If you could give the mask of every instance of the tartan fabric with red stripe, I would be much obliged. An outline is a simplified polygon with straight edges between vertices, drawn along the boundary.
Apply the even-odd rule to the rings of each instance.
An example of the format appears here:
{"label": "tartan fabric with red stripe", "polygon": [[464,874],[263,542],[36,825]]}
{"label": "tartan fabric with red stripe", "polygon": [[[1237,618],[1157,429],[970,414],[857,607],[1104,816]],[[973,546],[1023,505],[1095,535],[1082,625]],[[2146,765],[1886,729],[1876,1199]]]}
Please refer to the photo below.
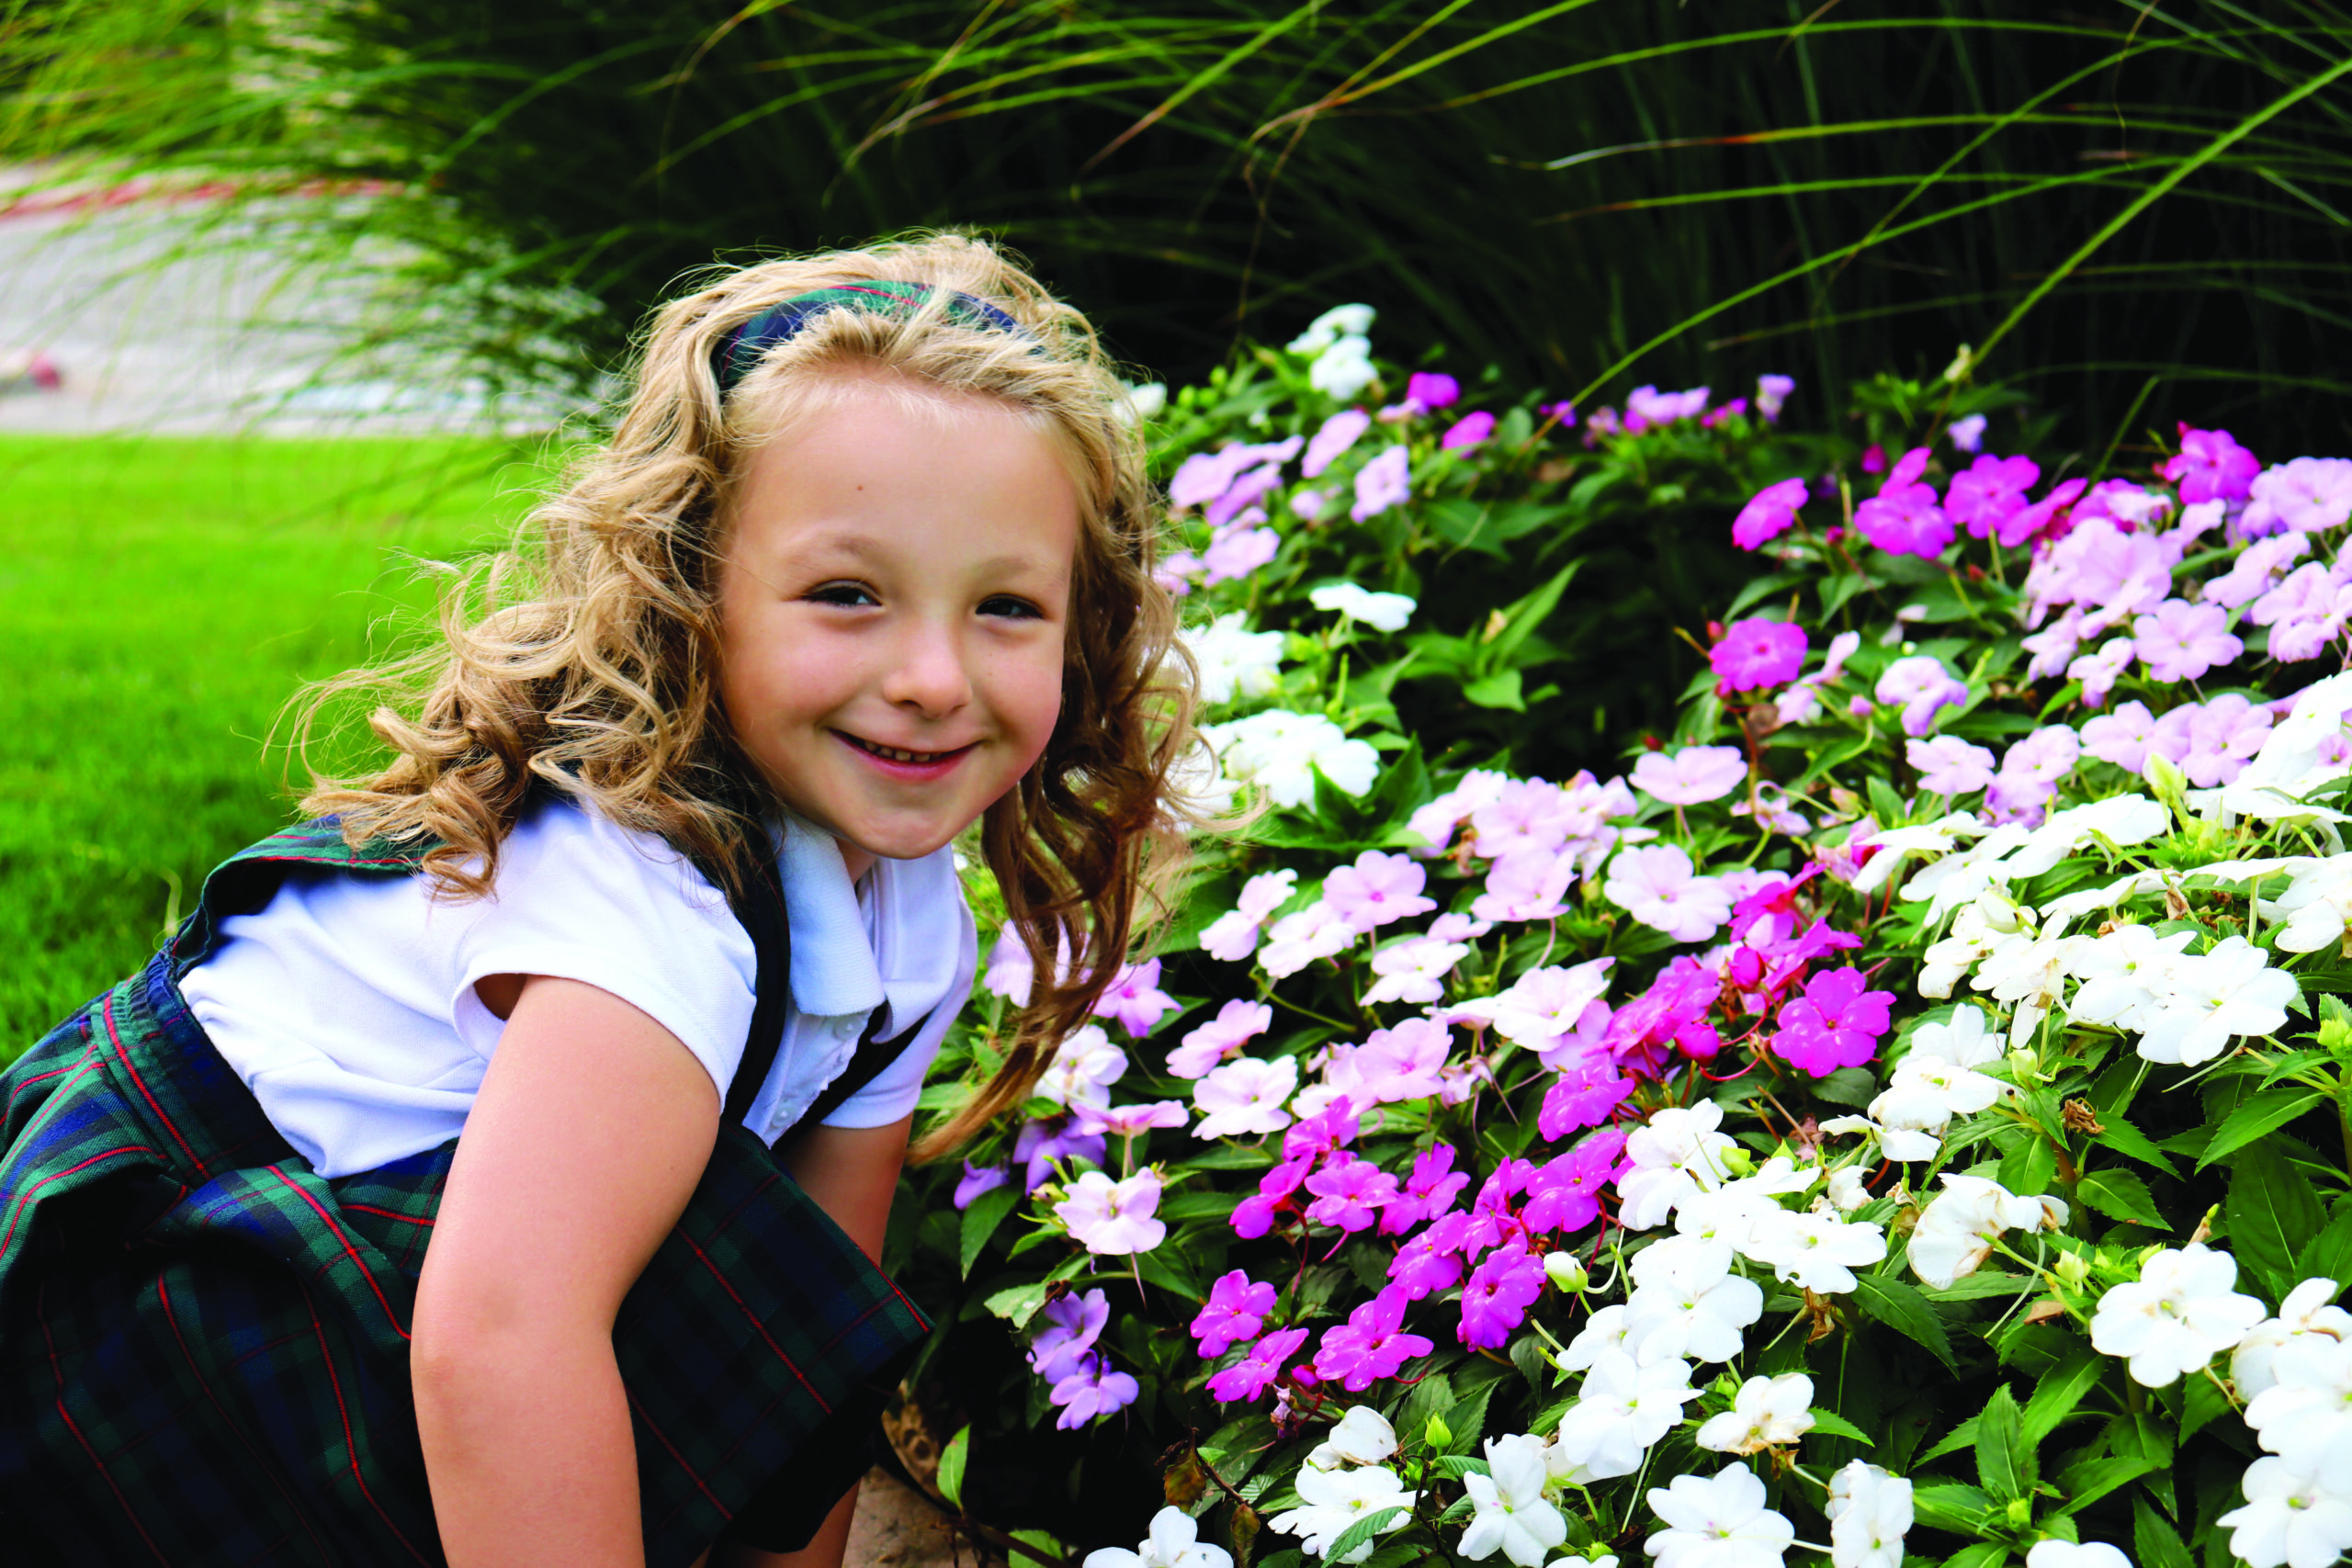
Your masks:
{"label": "tartan fabric with red stripe", "polygon": [[[216,940],[214,922],[297,864],[370,870],[331,829],[310,826],[254,847],[208,880],[204,907],[148,967],[65,1021],[0,1077],[0,1534],[58,1562],[273,1565],[440,1563],[408,1383],[408,1335],[416,1282],[455,1143],[368,1173],[322,1179],[282,1140],[185,1008],[175,981]],[[649,1564],[688,1564],[860,1390],[900,1363],[929,1328],[923,1317],[740,1125],[728,1126],[683,1216],[625,1301],[613,1337],[634,1417]]]}

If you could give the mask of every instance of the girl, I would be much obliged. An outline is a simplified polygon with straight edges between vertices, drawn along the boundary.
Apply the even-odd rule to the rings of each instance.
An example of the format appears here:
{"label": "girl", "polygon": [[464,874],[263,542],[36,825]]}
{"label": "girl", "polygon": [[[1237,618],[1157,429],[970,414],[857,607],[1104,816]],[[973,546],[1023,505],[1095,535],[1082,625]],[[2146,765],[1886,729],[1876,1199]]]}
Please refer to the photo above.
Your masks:
{"label": "girl", "polygon": [[441,644],[403,665],[333,683],[319,699],[387,677],[422,700],[370,722],[396,755],[376,776],[315,788],[308,821],[231,859],[152,964],[59,1026],[0,1077],[0,1528],[44,1562],[226,1564],[838,1562],[873,1408],[928,1326],[875,1265],[923,1074],[972,979],[975,941],[948,846],[972,824],[1022,941],[1046,976],[999,1072],[914,1154],[935,1157],[1027,1093],[1053,1041],[1085,1018],[1128,948],[1131,913],[1175,866],[1169,765],[1188,742],[1189,672],[1149,573],[1153,522],[1134,418],[1085,321],[985,243],[951,235],[745,268],[658,312],[618,433],[535,513],[536,558],[492,567],[481,616],[446,612]]}

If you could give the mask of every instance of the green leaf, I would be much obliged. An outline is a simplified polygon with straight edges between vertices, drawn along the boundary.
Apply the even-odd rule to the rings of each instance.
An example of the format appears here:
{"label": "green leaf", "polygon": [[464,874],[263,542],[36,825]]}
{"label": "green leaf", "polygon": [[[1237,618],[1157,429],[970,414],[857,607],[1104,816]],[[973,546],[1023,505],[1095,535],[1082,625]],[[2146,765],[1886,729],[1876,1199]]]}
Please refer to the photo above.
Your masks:
{"label": "green leaf", "polygon": [[1873,1440],[1869,1435],[1848,1420],[1833,1412],[1815,1406],[1810,1412],[1813,1434],[1848,1438],[1869,1445]]}
{"label": "green leaf", "polygon": [[1001,1290],[986,1297],[983,1303],[987,1311],[1008,1321],[1015,1331],[1023,1329],[1044,1303],[1048,1287],[1046,1280],[1039,1280]]}
{"label": "green leaf", "polygon": [[2352,1280],[2352,1206],[2332,1219],[2298,1255],[2294,1270],[2299,1281],[2315,1277],[2335,1280],[2340,1288]]}
{"label": "green leaf", "polygon": [[1987,1268],[1956,1280],[1951,1287],[1926,1289],[1922,1293],[1931,1302],[1959,1302],[2014,1297],[2034,1288],[2037,1282],[2033,1277]]}
{"label": "green leaf", "polygon": [[1496,1385],[1489,1382],[1459,1399],[1442,1417],[1453,1437],[1449,1450],[1457,1453],[1467,1453],[1477,1449],[1485,1430],[1488,1402]]}
{"label": "green leaf", "polygon": [[1326,1563],[1340,1563],[1352,1551],[1373,1540],[1377,1533],[1408,1514],[1408,1510],[1402,1507],[1390,1507],[1374,1515],[1369,1515],[1351,1525],[1329,1546],[1324,1555]]}
{"label": "green leaf", "polygon": [[2277,1303],[2297,1283],[2293,1263],[2304,1247],[2316,1238],[2325,1222],[2324,1211],[2308,1180],[2278,1148],[2257,1142],[2242,1149],[2229,1166],[2230,1183],[2225,1209],[2231,1247],[2241,1268]]}
{"label": "green leaf", "polygon": [[2029,1135],[2016,1150],[2002,1159],[1996,1179],[2010,1191],[2019,1196],[2034,1196],[2048,1192],[2056,1174],[2056,1150],[2047,1136]]}
{"label": "green leaf", "polygon": [[1946,1560],[1946,1568],[2000,1568],[2008,1562],[2010,1554],[2007,1547],[1997,1542],[1981,1542],[1965,1548]]}
{"label": "green leaf", "polygon": [[2147,1456],[2099,1458],[2078,1461],[2054,1478],[2062,1501],[2057,1512],[2070,1516],[2115,1490],[2162,1466],[2162,1461]]}
{"label": "green leaf", "polygon": [[2019,1408],[2007,1385],[1997,1386],[1979,1416],[1975,1453],[1980,1483],[1998,1502],[2029,1495],[2037,1478],[2032,1451],[2022,1437]]}
{"label": "green leaf", "polygon": [[2102,1131],[2094,1135],[2094,1142],[2114,1152],[2159,1168],[2167,1175],[2175,1174],[2175,1168],[2166,1154],[2143,1132],[2120,1114],[2100,1112]]}
{"label": "green leaf", "polygon": [[2143,1495],[2133,1495],[2133,1539],[2137,1568],[2195,1568],[2194,1560],[2174,1529]]}
{"label": "green leaf", "polygon": [[1469,683],[1463,688],[1462,694],[1466,701],[1482,707],[1524,712],[1525,705],[1521,693],[1521,671],[1514,668],[1501,671]]}
{"label": "green leaf", "polygon": [[959,1429],[941,1451],[937,1466],[935,1483],[942,1497],[953,1506],[961,1508],[961,1490],[967,1465],[971,1428],[968,1424]]}
{"label": "green leaf", "polygon": [[1854,1298],[1867,1314],[1929,1349],[1950,1371],[1959,1371],[1948,1337],[1925,1298],[1910,1285],[1889,1275],[1859,1275]]}
{"label": "green leaf", "polygon": [[1549,581],[1506,609],[1503,628],[1474,656],[1481,666],[1490,671],[1506,665],[1529,636],[1552,614],[1568,582],[1584,563],[1581,559],[1570,562]]}
{"label": "green leaf", "polygon": [[1458,1480],[1467,1474],[1487,1475],[1490,1473],[1488,1463],[1485,1459],[1460,1454],[1443,1454],[1436,1457],[1431,1462],[1434,1469],[1440,1473],[1451,1479]]}
{"label": "green leaf", "polygon": [[2109,1168],[2087,1173],[2077,1185],[2077,1196],[2084,1204],[2111,1218],[2142,1224],[2159,1231],[2170,1230],[2156,1208],[2145,1180],[2132,1172]]}
{"label": "green leaf", "polygon": [[2106,1364],[2105,1359],[2087,1348],[2079,1348],[2056,1368],[2041,1375],[2024,1407],[2019,1423],[2023,1440],[2030,1447],[2037,1447],[2073,1412],[2098,1383]]}
{"label": "green leaf", "polygon": [[2195,1164],[2199,1170],[2261,1138],[2323,1103],[2325,1097],[2317,1091],[2298,1087],[2283,1086],[2257,1093],[2237,1107],[2219,1127]]}
{"label": "green leaf", "polygon": [[1946,1454],[1973,1449],[1975,1444],[1979,1419],[1972,1416],[1957,1425],[1939,1441],[1924,1452],[1916,1456],[1912,1462],[1915,1469]]}
{"label": "green leaf", "polygon": [[973,1265],[995,1232],[1018,1203],[1022,1195],[1019,1188],[1010,1183],[983,1192],[972,1200],[961,1217],[960,1265],[962,1277],[969,1278]]}
{"label": "green leaf", "polygon": [[1957,1483],[1933,1483],[1915,1486],[1914,1509],[1917,1522],[1934,1529],[1971,1537],[1980,1536],[1996,1509],[1994,1499],[1979,1487]]}
{"label": "green leaf", "polygon": [[2184,1408],[2178,1434],[2179,1441],[2185,1443],[2197,1432],[2232,1409],[2229,1399],[2210,1375],[2201,1373],[2189,1375],[2185,1381]]}

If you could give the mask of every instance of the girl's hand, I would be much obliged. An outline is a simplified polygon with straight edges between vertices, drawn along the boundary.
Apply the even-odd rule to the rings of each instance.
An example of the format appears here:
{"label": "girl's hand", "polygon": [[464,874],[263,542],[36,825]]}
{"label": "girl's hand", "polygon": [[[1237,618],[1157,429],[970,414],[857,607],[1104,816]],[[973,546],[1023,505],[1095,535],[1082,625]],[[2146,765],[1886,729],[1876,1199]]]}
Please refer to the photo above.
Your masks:
{"label": "girl's hand", "polygon": [[631,1424],[609,1337],[621,1302],[684,1209],[709,1160],[721,1105],[709,1074],[673,1034],[629,1004],[581,981],[526,976],[459,1142],[420,1281],[411,1352],[419,1428],[444,1549],[452,1568],[563,1562],[569,1568],[641,1568],[643,1554]]}

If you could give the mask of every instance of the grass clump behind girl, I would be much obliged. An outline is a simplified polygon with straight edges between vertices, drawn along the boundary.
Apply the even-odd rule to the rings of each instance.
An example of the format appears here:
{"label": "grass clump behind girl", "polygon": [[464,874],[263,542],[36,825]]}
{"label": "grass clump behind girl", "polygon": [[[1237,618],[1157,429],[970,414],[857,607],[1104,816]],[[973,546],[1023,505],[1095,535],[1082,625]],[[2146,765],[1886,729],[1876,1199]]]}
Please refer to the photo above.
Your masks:
{"label": "grass clump behind girl", "polygon": [[941,1154],[1026,1094],[1054,1041],[1086,1017],[1180,853],[1170,764],[1189,741],[1190,680],[1150,566],[1156,519],[1133,415],[1085,321],[988,244],[950,235],[741,268],[657,313],[618,428],[533,514],[537,542],[447,602],[439,643],[399,665],[332,682],[317,702],[384,682],[409,695],[371,718],[394,758],[375,776],[319,785],[300,823],[230,860],[151,964],[59,1025],[0,1078],[0,1514],[58,1560],[195,1563],[838,1562],[875,1398],[910,1358],[927,1325],[875,1265],[924,1071],[971,984],[976,944],[949,846],[971,826],[1041,978],[1001,1070],[915,1153]]}

